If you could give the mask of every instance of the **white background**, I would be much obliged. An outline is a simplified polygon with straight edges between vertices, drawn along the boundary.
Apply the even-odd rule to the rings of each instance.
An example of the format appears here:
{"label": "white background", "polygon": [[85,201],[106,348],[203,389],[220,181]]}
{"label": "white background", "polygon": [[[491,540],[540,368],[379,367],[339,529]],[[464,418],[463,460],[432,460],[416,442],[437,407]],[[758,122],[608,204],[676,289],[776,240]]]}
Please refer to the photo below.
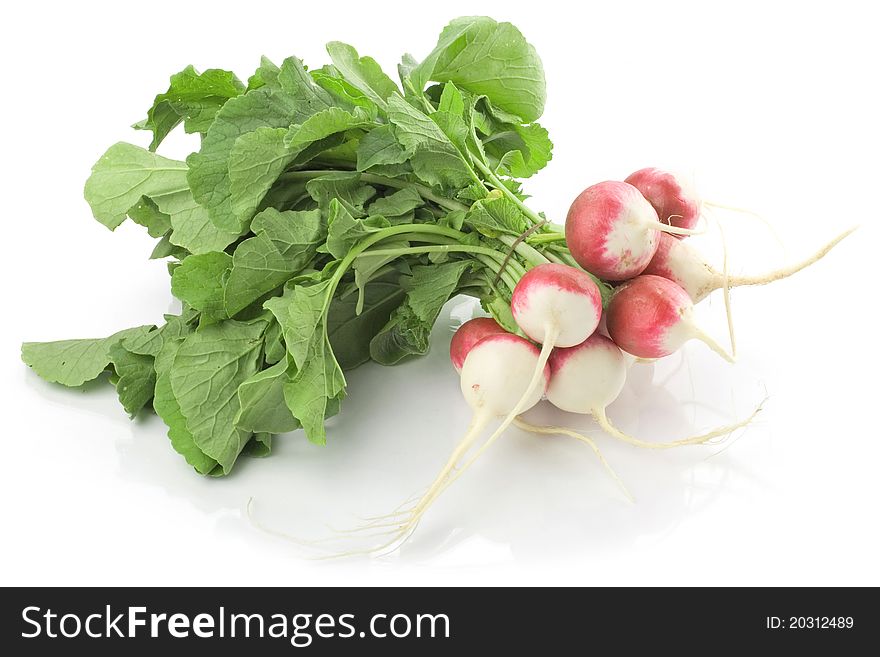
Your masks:
{"label": "white background", "polygon": [[[280,3],[164,2],[139,3],[6,3],[0,52],[4,89],[0,110],[3,225],[2,424],[0,584],[611,584],[880,584],[878,515],[877,298],[870,267],[877,261],[878,119],[876,21],[864,3],[699,3],[599,2]],[[93,220],[80,192],[91,165],[108,145],[122,139],[146,146],[149,135],[128,130],[183,66],[229,68],[245,80],[264,54],[277,61],[292,53],[317,66],[325,62],[324,41],[347,40],[392,71],[402,52],[425,56],[445,22],[456,15],[489,12],[520,27],[542,56],[548,79],[547,126],[556,145],[552,164],[527,185],[535,206],[559,221],[582,187],[649,165],[692,172],[705,198],[753,209],[771,220],[786,249],[763,224],[742,213],[726,215],[733,271],[761,272],[801,255],[854,222],[863,228],[813,269],[770,287],[734,291],[740,362],[731,368],[698,343],[654,366],[638,366],[610,415],[625,429],[651,439],[671,438],[743,416],[768,393],[767,409],[729,446],[658,452],[631,448],[596,434],[601,446],[638,500],[629,505],[580,442],[512,432],[438,502],[407,547],[389,558],[316,561],[290,540],[274,537],[255,525],[301,537],[333,536],[325,524],[355,526],[356,514],[384,513],[431,480],[469,419],[445,353],[452,327],[472,310],[458,303],[438,323],[432,355],[398,368],[367,366],[353,373],[343,414],[331,422],[327,448],[312,447],[299,433],[280,437],[272,458],[246,461],[226,480],[199,479],[172,450],[156,417],[128,421],[107,384],[74,392],[42,382],[19,361],[20,341],[103,336],[126,326],[157,322],[173,306],[164,263],[146,260],[152,245],[142,228],[129,224],[112,233]],[[700,306],[699,317],[709,332],[724,340],[723,307],[717,295]],[[589,421],[540,408],[533,417],[595,430]],[[170,139],[164,154],[181,158],[196,142],[182,134]],[[717,262],[717,232],[698,241]]]}

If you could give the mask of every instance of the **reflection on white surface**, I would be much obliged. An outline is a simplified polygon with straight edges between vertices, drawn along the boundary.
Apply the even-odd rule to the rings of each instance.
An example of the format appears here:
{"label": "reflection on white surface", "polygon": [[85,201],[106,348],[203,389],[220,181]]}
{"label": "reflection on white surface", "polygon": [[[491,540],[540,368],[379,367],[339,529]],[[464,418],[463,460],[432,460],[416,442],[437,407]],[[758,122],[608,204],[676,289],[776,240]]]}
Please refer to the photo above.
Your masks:
{"label": "reflection on white surface", "polygon": [[[448,304],[436,326],[429,355],[390,369],[371,364],[348,373],[349,393],[342,413],[329,421],[327,447],[313,446],[298,432],[276,438],[274,453],[267,459],[243,459],[231,476],[221,479],[200,478],[171,450],[160,421],[152,415],[131,424],[129,440],[118,440],[120,477],[163,489],[176,499],[216,518],[219,532],[242,536],[249,542],[277,541],[293,554],[313,557],[346,550],[362,550],[384,541],[349,536],[321,545],[325,550],[305,549],[292,540],[340,538],[333,528],[351,528],[362,524],[361,517],[387,513],[430,482],[467,426],[470,410],[459,396],[457,375],[449,363],[446,350],[454,328],[479,311],[476,301],[461,297]],[[739,482],[765,486],[724,454],[713,458],[719,447],[699,446],[670,451],[642,450],[604,436],[590,419],[558,411],[544,401],[526,416],[533,423],[564,425],[591,434],[637,499],[630,504],[584,444],[563,436],[537,436],[513,429],[437,501],[410,540],[390,559],[442,563],[464,545],[481,544],[480,555],[495,554],[494,562],[607,553],[662,539],[686,517],[709,511],[719,491],[735,492]],[[668,440],[687,436],[747,415],[764,397],[746,363],[730,368],[697,342],[680,354],[657,363],[633,365],[625,391],[608,413],[626,432],[650,440]],[[71,411],[106,414],[114,393],[108,385],[81,395],[28,379],[46,400],[69,405]],[[760,415],[743,437],[760,456],[763,429]],[[291,536],[291,540],[274,537],[262,528]],[[114,425],[127,422],[123,415],[113,414]],[[252,518],[244,511],[252,497]]]}

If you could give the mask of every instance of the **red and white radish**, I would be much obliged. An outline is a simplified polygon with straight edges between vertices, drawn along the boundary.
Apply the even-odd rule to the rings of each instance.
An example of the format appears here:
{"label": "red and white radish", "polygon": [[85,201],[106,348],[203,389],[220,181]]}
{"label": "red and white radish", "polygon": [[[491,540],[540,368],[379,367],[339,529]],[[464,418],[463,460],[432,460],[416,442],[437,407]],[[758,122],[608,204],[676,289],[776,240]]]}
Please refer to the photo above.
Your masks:
{"label": "red and white radish", "polygon": [[508,332],[491,317],[479,317],[466,321],[455,331],[450,344],[450,357],[455,370],[460,373],[467,355],[475,344],[484,338],[490,335],[503,334]]}
{"label": "red and white radish", "polygon": [[532,397],[542,381],[547,362],[554,347],[578,344],[595,332],[602,314],[602,298],[597,285],[586,272],[566,265],[547,263],[532,267],[518,282],[513,292],[511,306],[513,316],[518,325],[528,337],[542,345],[538,359],[528,385],[520,400],[509,412],[501,423],[481,447],[468,465],[475,460],[499,438],[521,413],[529,409]]}
{"label": "red and white radish", "polygon": [[560,264],[548,263],[533,267],[519,280],[512,294],[511,311],[517,324],[529,338],[543,345],[562,346],[572,346],[581,342],[596,330],[602,314],[601,294],[597,285],[587,273],[576,268]]}
{"label": "red and white radish", "polygon": [[648,265],[657,247],[660,231],[690,234],[696,232],[662,223],[653,207],[637,189],[628,183],[615,181],[606,181],[587,188],[575,199],[568,212],[565,227],[566,242],[576,263],[605,281],[622,281],[637,275]]}
{"label": "red and white radish", "polygon": [[[540,351],[528,341],[509,333],[488,335],[471,346],[464,359],[461,371],[461,391],[474,412],[474,419],[467,433],[435,480],[398,529],[394,541],[409,533],[436,497],[459,476],[506,431],[519,415],[533,406],[543,397],[549,378],[548,359],[555,345],[569,346],[580,343],[595,331],[602,313],[601,293],[592,278],[585,272],[566,265],[547,263],[533,267],[519,280],[512,295],[511,310],[518,325],[532,339],[543,344]],[[502,422],[466,464],[450,480],[449,475],[479,436],[488,421],[503,416]],[[459,346],[465,347],[470,340],[466,335]]]}
{"label": "red and white radish", "polygon": [[705,443],[714,438],[728,434],[750,422],[761,407],[745,420],[715,429],[703,434],[669,442],[649,442],[635,438],[623,432],[611,423],[607,417],[606,408],[617,399],[626,381],[627,367],[624,355],[616,344],[608,338],[597,333],[575,347],[555,349],[550,358],[551,377],[547,392],[547,399],[555,406],[568,412],[591,415],[603,430],[615,438],[640,447],[655,449],[664,449],[686,445]]}
{"label": "red and white radish", "polygon": [[[539,366],[539,349],[527,340],[511,333],[505,332],[492,334],[469,346],[461,371],[460,385],[463,396],[473,412],[473,417],[467,432],[454,449],[447,462],[418,501],[402,512],[396,512],[380,518],[393,519],[387,524],[371,523],[361,529],[391,528],[391,538],[383,544],[367,551],[375,552],[388,548],[409,535],[432,504],[448,485],[469,467],[474,457],[451,478],[462,458],[468,453],[491,420],[508,415],[518,408],[527,410],[539,402],[543,396],[550,376],[549,365]],[[531,387],[531,379],[537,366],[540,386]]]}
{"label": "red and white radish", "polygon": [[[450,357],[456,370],[461,372],[461,368],[458,364],[464,362],[472,348],[485,337],[501,333],[505,333],[504,329],[491,318],[474,318],[461,325],[453,337],[450,350]],[[631,495],[622,481],[607,461],[595,442],[589,437],[564,427],[535,425],[518,416],[513,419],[513,424],[519,428],[530,433],[550,435],[557,434],[570,436],[585,443],[593,450],[600,462],[613,479],[617,482],[624,494],[632,501]],[[457,476],[448,482],[452,483]],[[472,460],[477,459],[478,454]]]}
{"label": "red and white radish", "polygon": [[661,222],[680,228],[694,229],[699,222],[702,203],[687,178],[654,168],[644,168],[629,175],[624,181],[635,187],[654,208]]}
{"label": "red and white radish", "polygon": [[655,275],[640,275],[616,289],[607,309],[607,326],[610,337],[620,348],[634,356],[642,358],[660,358],[675,352],[689,339],[698,339],[731,363],[733,358],[716,342],[695,324],[693,303],[685,290],[671,280]]}

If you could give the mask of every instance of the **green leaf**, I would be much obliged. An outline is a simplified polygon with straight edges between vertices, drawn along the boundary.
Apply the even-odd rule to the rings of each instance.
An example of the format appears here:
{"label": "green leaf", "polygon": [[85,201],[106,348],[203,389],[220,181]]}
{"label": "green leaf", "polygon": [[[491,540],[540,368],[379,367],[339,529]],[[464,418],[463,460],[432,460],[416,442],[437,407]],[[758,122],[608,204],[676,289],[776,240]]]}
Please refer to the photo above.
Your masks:
{"label": "green leaf", "polygon": [[191,154],[187,160],[190,167],[188,179],[196,200],[207,209],[211,219],[221,230],[242,234],[250,217],[243,218],[234,210],[230,185],[229,161],[236,142],[241,136],[261,128],[288,128],[292,124],[301,123],[314,114],[333,105],[332,97],[315,84],[298,59],[289,57],[282,65],[273,84],[261,87],[229,101],[222,107],[203,141],[200,152]]}
{"label": "green leaf", "polygon": [[271,452],[273,435],[270,433],[256,433],[248,442],[242,452],[244,456],[260,458],[268,456]]}
{"label": "green leaf", "polygon": [[335,67],[344,78],[353,86],[359,90],[383,110],[387,109],[386,101],[392,95],[400,92],[397,86],[382,70],[378,63],[373,59],[366,56],[360,57],[355,49],[350,45],[340,42],[332,42],[327,45],[327,50]]}
{"label": "green leaf", "polygon": [[466,216],[465,223],[487,237],[497,237],[502,234],[518,236],[529,229],[530,225],[528,221],[517,206],[507,198],[502,196],[493,196],[475,202]]}
{"label": "green leaf", "polygon": [[134,417],[153,397],[156,380],[153,356],[134,353],[126,348],[123,340],[115,343],[109,347],[108,352],[119,380],[116,383],[117,393],[121,404],[130,417]]}
{"label": "green leaf", "polygon": [[351,293],[335,298],[331,305],[327,322],[329,339],[336,359],[343,370],[350,370],[362,364],[370,359],[370,341],[386,324],[392,311],[400,305],[405,296],[405,291],[398,282],[399,274],[392,274],[370,282],[363,287],[363,296]]}
{"label": "green leaf", "polygon": [[308,357],[313,335],[322,327],[329,302],[328,297],[331,287],[331,280],[327,279],[310,285],[287,285],[283,295],[268,300],[264,305],[275,317],[281,327],[288,353],[292,356],[296,369],[302,369]]}
{"label": "green leaf", "polygon": [[185,458],[186,462],[202,474],[211,473],[217,466],[217,462],[205,454],[196,444],[186,425],[186,420],[174,395],[171,385],[169,370],[186,334],[184,331],[186,326],[182,321],[174,324],[170,320],[166,327],[175,326],[171,331],[163,331],[165,339],[155,361],[157,377],[153,401],[153,408],[168,428],[167,434],[174,449]]}
{"label": "green leaf", "polygon": [[427,354],[431,330],[443,306],[450,297],[454,295],[464,272],[474,266],[471,261],[465,260],[436,265],[423,265],[412,268],[412,277],[401,279],[407,293],[405,302],[394,311],[386,325],[370,342],[370,353],[373,360],[384,365],[393,365],[408,357]]}
{"label": "green leaf", "polygon": [[213,121],[216,114],[226,101],[243,93],[245,87],[232,72],[219,69],[209,69],[202,73],[197,73],[191,65],[182,71],[172,76],[168,90],[155,98],[153,105],[148,112],[147,119],[135,125],[135,128],[153,131],[153,138],[149,150],[154,151],[169,133],[183,120],[187,133],[206,132]]}
{"label": "green leaf", "polygon": [[110,147],[94,166],[85,186],[85,196],[96,219],[112,230],[122,223],[130,210],[146,196],[153,202],[159,212],[169,215],[173,231],[171,242],[194,253],[223,249],[235,239],[236,234],[221,231],[212,225],[205,210],[196,203],[187,183],[187,167],[185,163],[162,157],[134,145],[121,142]]}
{"label": "green leaf", "polygon": [[474,180],[467,163],[459,151],[437,124],[429,117],[413,107],[399,96],[395,95],[388,100],[388,119],[394,125],[396,138],[405,149],[413,154],[410,160],[414,171],[418,177],[429,185],[447,188],[460,188]]}
{"label": "green leaf", "polygon": [[160,211],[156,203],[147,197],[142,197],[135,205],[128,210],[128,216],[136,223],[146,228],[149,235],[154,238],[161,238],[171,231],[172,228],[170,216]]}
{"label": "green leaf", "polygon": [[313,259],[317,247],[323,240],[325,232],[320,210],[280,212],[272,208],[268,208],[255,217],[251,226],[255,236],[241,243],[232,256],[232,268],[225,285],[225,308],[229,316],[233,316],[273,290],[279,287],[307,266]]}
{"label": "green leaf", "polygon": [[167,373],[158,376],[154,392],[153,405],[155,411],[162,419],[168,428],[167,433],[173,448],[184,457],[188,464],[202,474],[208,474],[217,466],[217,462],[203,452],[196,444],[192,436],[186,428],[186,422],[171,388],[170,377]]}
{"label": "green leaf", "polygon": [[334,200],[341,204],[351,214],[356,217],[365,216],[364,206],[376,193],[375,188],[360,181],[360,175],[356,172],[338,172],[324,175],[309,180],[306,186],[308,193],[317,203],[324,212],[329,212],[331,204]]}
{"label": "green leaf", "polygon": [[274,434],[286,433],[297,429],[301,426],[286,405],[284,397],[284,386],[290,379],[287,360],[283,360],[270,367],[255,374],[242,383],[238,390],[240,408],[235,419],[235,425],[240,429],[251,432],[266,432]]}
{"label": "green leaf", "polygon": [[264,340],[264,358],[267,364],[272,365],[282,360],[287,355],[286,347],[283,341],[282,329],[280,325],[277,321],[272,321],[267,329]]}
{"label": "green leaf", "polygon": [[227,317],[224,300],[224,285],[226,277],[233,265],[233,257],[223,252],[209,252],[209,253],[187,256],[173,272],[171,282],[171,289],[174,296],[211,318],[222,319]]}
{"label": "green leaf", "polygon": [[401,145],[394,133],[391,126],[387,125],[373,129],[360,139],[357,151],[357,170],[362,171],[378,165],[393,165],[405,163],[412,154]]}
{"label": "green leaf", "polygon": [[295,108],[289,124],[301,124],[309,117],[325,109],[334,105],[332,97],[315,83],[300,60],[295,57],[286,58],[278,71],[277,82],[278,88],[292,98]]}
{"label": "green leaf", "polygon": [[229,320],[217,324],[207,326],[188,336],[179,347],[169,372],[172,391],[186,420],[186,426],[197,446],[208,456],[216,460],[225,473],[229,471],[250,436],[233,425],[240,408],[237,392],[239,386],[259,369],[263,334],[266,328],[266,322],[241,322]]}
{"label": "green leaf", "polygon": [[315,114],[308,118],[301,124],[292,126],[286,136],[285,145],[295,154],[299,154],[309,146],[334,134],[357,128],[371,128],[374,124],[370,116],[361,108],[355,108],[352,113],[337,107],[331,107]]}
{"label": "green leaf", "polygon": [[326,418],[337,412],[339,403],[345,395],[345,379],[342,371],[333,354],[332,349],[322,331],[314,332],[308,351],[309,358],[302,368],[298,370],[293,379],[284,385],[285,401],[295,417],[300,421],[308,439],[317,444],[326,444],[326,432],[324,424]]}
{"label": "green leaf", "polygon": [[339,199],[335,198],[330,201],[328,221],[329,225],[326,243],[326,250],[337,259],[342,259],[347,255],[354,245],[368,235],[390,225],[381,217],[373,217],[367,221],[354,218],[346,206]]}
{"label": "green leaf", "polygon": [[510,307],[510,302],[497,294],[493,294],[491,297],[481,299],[481,304],[484,310],[490,314],[503,328],[509,332],[516,334],[522,334],[521,330],[515,320]]}
{"label": "green leaf", "polygon": [[462,94],[452,82],[447,82],[443,87],[438,106],[438,111],[457,116],[464,117],[465,109],[465,103]]}
{"label": "green leaf", "polygon": [[[128,335],[119,341],[119,344],[126,350],[132,353],[147,356],[156,357],[160,351],[164,343],[163,333],[167,331],[168,324],[161,327]],[[174,321],[179,321],[179,317],[173,317]]]}
{"label": "green leaf", "polygon": [[288,129],[278,128],[261,128],[243,135],[237,139],[229,157],[230,198],[233,212],[243,225],[247,223],[256,211],[266,194],[281,174],[291,163],[307,161],[328,148],[341,144],[344,131],[372,126],[372,121],[363,109],[357,108],[351,113],[337,107],[332,107],[320,111],[306,119],[302,124],[294,125]]}
{"label": "green leaf", "polygon": [[120,331],[106,338],[69,340],[39,343],[30,342],[22,344],[21,355],[23,361],[45,380],[72,387],[79,386],[98,377],[111,363],[109,348],[119,341],[130,335],[147,332],[154,327],[148,325]]}
{"label": "green leaf", "polygon": [[417,91],[422,91],[429,81],[452,82],[459,87],[477,95],[486,95],[494,105],[521,118],[526,122],[537,120],[543,112],[546,99],[546,83],[542,65],[536,50],[525,39],[516,27],[506,22],[498,23],[489,17],[457,17],[442,31],[436,47],[408,76]]}
{"label": "green leaf", "polygon": [[262,56],[259,68],[248,78],[247,90],[249,91],[266,86],[277,86],[277,79],[280,71],[279,67],[266,57]]}
{"label": "green leaf", "polygon": [[368,215],[380,215],[389,219],[400,216],[406,215],[416,209],[424,205],[424,200],[417,191],[411,188],[404,188],[387,196],[379,198],[372,202],[367,209]]}
{"label": "green leaf", "polygon": [[296,374],[284,386],[285,401],[293,414],[301,423],[309,440],[322,445],[327,440],[323,420],[338,409],[338,403],[344,395],[345,379],[326,336],[326,316],[330,303],[329,297],[333,289],[333,279],[327,279],[308,285],[289,285],[282,296],[271,299],[264,304],[273,314],[281,325],[286,346],[296,368]]}
{"label": "green leaf", "polygon": [[486,153],[497,160],[496,171],[499,175],[520,178],[527,178],[544,168],[552,157],[552,144],[546,130],[536,122],[528,125],[508,124],[500,126],[499,131],[483,142]]}
{"label": "green leaf", "polygon": [[329,93],[344,106],[359,107],[365,110],[372,119],[378,114],[378,106],[365,94],[356,87],[343,78],[339,71],[331,65],[327,65],[319,69],[311,71],[311,76],[319,86]]}
{"label": "green leaf", "polygon": [[278,177],[293,160],[295,155],[284,143],[288,130],[284,128],[261,127],[251,132],[245,133],[236,140],[230,152],[228,161],[229,195],[231,210],[238,222],[244,227],[254,215],[261,202]]}
{"label": "green leaf", "polygon": [[403,285],[407,292],[407,305],[411,307],[416,317],[430,326],[434,324],[444,304],[453,296],[464,273],[475,266],[471,260],[461,260],[435,266],[425,265],[413,267],[411,277],[402,279]]}

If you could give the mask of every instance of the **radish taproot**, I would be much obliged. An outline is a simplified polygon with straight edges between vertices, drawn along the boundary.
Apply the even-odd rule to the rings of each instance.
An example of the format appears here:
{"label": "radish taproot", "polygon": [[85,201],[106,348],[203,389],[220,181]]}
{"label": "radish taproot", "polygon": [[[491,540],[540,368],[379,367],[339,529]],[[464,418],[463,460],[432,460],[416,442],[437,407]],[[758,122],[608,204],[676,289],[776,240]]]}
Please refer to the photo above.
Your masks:
{"label": "radish taproot", "polygon": [[745,420],[714,429],[706,433],[668,442],[651,442],[632,437],[614,426],[607,417],[606,408],[617,399],[625,383],[628,366],[623,352],[612,340],[596,332],[581,344],[572,347],[555,349],[549,360],[551,375],[546,398],[555,406],[564,411],[592,416],[603,430],[613,437],[639,447],[654,449],[665,449],[687,445],[700,444],[729,433],[748,424],[760,410],[761,405]]}
{"label": "radish taproot", "polygon": [[661,231],[683,234],[692,234],[697,231],[671,226],[661,222],[656,211],[637,188],[625,182],[605,181],[586,188],[575,200],[570,207],[565,224],[566,243],[575,261],[582,267],[602,279],[609,281],[622,281],[640,274],[648,264],[656,251]]}
{"label": "radish taproot", "polygon": [[[651,261],[642,273],[663,277],[674,282],[686,291],[694,303],[701,301],[714,291],[725,286],[725,274],[710,266],[695,248],[685,242],[666,235],[661,235],[658,247]],[[784,267],[757,275],[728,275],[726,284],[730,287],[763,285],[789,277],[813,264],[825,256],[840,242],[854,231],[854,226],[831,240],[808,258]]]}
{"label": "radish taproot", "polygon": [[687,340],[699,339],[730,363],[733,358],[715,341],[698,327],[695,322],[693,302],[684,289],[669,279],[654,275],[641,275],[627,282],[616,289],[607,307],[607,327],[610,338],[624,351],[641,358],[660,358],[676,352]]}

